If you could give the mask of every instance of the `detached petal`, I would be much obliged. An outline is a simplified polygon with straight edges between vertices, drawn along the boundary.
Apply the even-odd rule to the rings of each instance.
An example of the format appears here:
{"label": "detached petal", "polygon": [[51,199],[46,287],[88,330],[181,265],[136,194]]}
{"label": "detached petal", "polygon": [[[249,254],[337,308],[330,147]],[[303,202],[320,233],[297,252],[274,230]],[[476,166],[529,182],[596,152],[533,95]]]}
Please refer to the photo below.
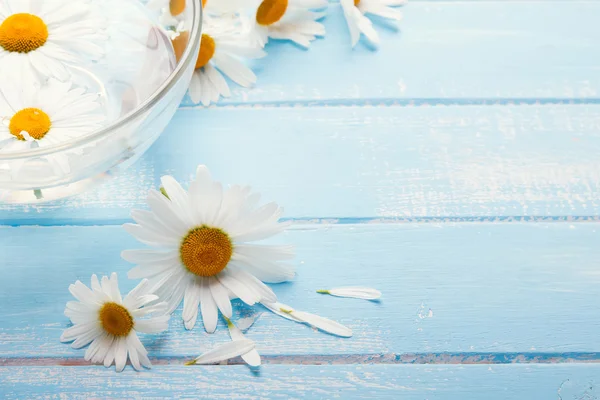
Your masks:
{"label": "detached petal", "polygon": [[255,345],[254,342],[250,340],[245,339],[243,340],[237,340],[229,342],[203,354],[187,364],[187,365],[202,364],[211,364],[226,360],[243,355],[255,349]]}
{"label": "detached petal", "polygon": [[[257,367],[261,365],[261,359],[259,354],[255,349],[241,356],[244,361],[249,365],[253,367]],[[226,318],[227,323],[231,339],[234,341],[239,341],[246,340],[246,338],[242,331],[235,325],[234,325],[232,321]]]}
{"label": "detached petal", "polygon": [[295,322],[305,323],[331,334],[342,337],[352,337],[352,330],[345,326],[329,319],[313,314],[295,310],[289,306],[281,303],[261,303],[268,309],[278,315]]}
{"label": "detached petal", "polygon": [[340,297],[353,298],[369,300],[376,300],[381,298],[381,292],[377,290],[372,288],[358,287],[342,287],[340,288],[335,288],[327,290],[317,290],[317,293],[325,294],[329,294],[333,296]]}

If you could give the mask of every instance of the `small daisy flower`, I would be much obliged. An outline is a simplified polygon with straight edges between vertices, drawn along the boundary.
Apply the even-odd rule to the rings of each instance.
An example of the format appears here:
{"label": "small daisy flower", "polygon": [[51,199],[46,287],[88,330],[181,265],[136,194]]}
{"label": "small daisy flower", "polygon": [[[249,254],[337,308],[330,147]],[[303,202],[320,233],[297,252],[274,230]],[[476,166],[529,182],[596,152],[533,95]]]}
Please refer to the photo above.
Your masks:
{"label": "small daisy flower", "polygon": [[[61,82],[55,79],[51,79],[41,87],[36,84],[20,83],[18,87],[6,80],[0,89],[0,152],[19,151],[59,144],[85,135],[102,127],[105,120],[98,93],[87,93],[83,88],[72,88],[70,82]],[[70,168],[65,155],[60,154],[46,157],[57,173],[68,173]],[[17,173],[22,164],[11,164],[11,172]]]}
{"label": "small daisy flower", "polygon": [[63,81],[69,79],[68,65],[80,65],[83,53],[87,62],[99,59],[104,53],[102,42],[106,37],[104,31],[105,21],[91,0],[71,1],[67,0],[30,1],[16,0],[5,0],[0,3],[0,70],[4,74],[17,72],[22,73],[31,73],[37,71],[43,78],[55,77]]}
{"label": "small daisy flower", "polygon": [[351,43],[353,48],[358,42],[362,32],[368,40],[375,45],[379,43],[379,37],[373,26],[372,22],[365,14],[369,14],[394,21],[401,21],[402,15],[397,9],[391,8],[406,4],[407,0],[340,0],[341,4],[349,29],[351,37]]}
{"label": "small daisy flower", "polygon": [[[190,97],[195,104],[200,102],[206,107],[212,102],[216,102],[221,96],[228,97],[232,94],[224,75],[240,86],[248,88],[256,83],[257,78],[253,71],[244,63],[244,59],[256,59],[264,57],[266,54],[258,43],[253,43],[236,28],[237,23],[226,24],[212,18],[210,23],[206,23],[203,31],[199,53],[189,90]],[[174,41],[174,48],[182,48],[176,43],[177,37]]]}
{"label": "small daisy flower", "polygon": [[263,282],[275,283],[290,280],[294,275],[293,267],[283,262],[294,257],[293,249],[289,246],[267,245],[255,242],[264,240],[281,232],[290,224],[278,222],[283,210],[273,202],[257,208],[260,195],[251,192],[249,187],[232,186],[224,191],[220,183],[213,181],[206,166],[199,166],[195,178],[190,185],[189,192],[185,190],[170,176],[162,177],[162,185],[165,194],[155,190],[149,192],[148,201],[151,211],[133,210],[132,217],[138,224],[125,224],[124,228],[141,242],[155,249],[123,251],[122,256],[125,260],[139,265],[128,272],[131,279],[148,278],[155,292],[169,304],[170,313],[183,301],[184,305],[182,315],[186,329],[192,329],[196,322],[199,305],[206,332],[213,333],[216,328],[219,310],[228,319],[232,314],[231,298],[239,298],[248,305],[263,301],[276,302],[276,295]]}
{"label": "small daisy flower", "polygon": [[[79,301],[71,301],[66,304],[65,315],[71,319],[73,326],[65,330],[61,337],[62,342],[72,342],[72,348],[78,349],[90,344],[85,353],[85,360],[95,363],[102,363],[108,368],[114,363],[118,372],[124,370],[128,357],[134,369],[139,370],[143,367],[150,368],[151,364],[144,347],[137,336],[137,332],[150,333],[160,333],[168,328],[169,315],[164,314],[167,307],[165,303],[150,304],[159,298],[148,291],[149,284],[145,279],[122,299],[118,286],[117,275],[113,273],[110,278],[104,276],[100,282],[95,274],[91,277],[91,289],[79,281],[69,286],[69,291]],[[143,319],[152,314],[159,315]]]}
{"label": "small daisy flower", "polygon": [[310,11],[314,9],[321,9],[327,7],[327,0],[264,0],[255,8],[254,22],[251,29],[253,35],[261,46],[264,47],[270,38],[275,39],[290,40],[305,48],[310,47],[310,42],[325,35],[325,27],[316,20],[323,18],[326,13]]}

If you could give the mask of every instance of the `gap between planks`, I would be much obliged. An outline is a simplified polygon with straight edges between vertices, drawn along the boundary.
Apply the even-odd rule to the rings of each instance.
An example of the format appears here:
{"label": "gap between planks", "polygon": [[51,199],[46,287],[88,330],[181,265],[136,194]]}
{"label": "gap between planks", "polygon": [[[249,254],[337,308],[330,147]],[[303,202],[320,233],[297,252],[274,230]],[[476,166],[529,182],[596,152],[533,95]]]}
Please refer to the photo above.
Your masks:
{"label": "gap between planks", "polygon": [[[345,218],[323,217],[281,218],[282,223],[290,221],[294,224],[290,229],[301,229],[305,225],[350,225],[373,224],[431,224],[454,223],[576,223],[595,223],[600,222],[600,216],[596,215],[589,216],[469,216],[453,217],[449,216],[429,217],[349,217]],[[38,226],[43,227],[70,226],[118,226],[128,223],[134,223],[132,219],[110,219],[97,221],[82,219],[51,219],[45,220],[9,219],[0,222],[0,227]]]}
{"label": "gap between planks", "polygon": [[[262,363],[269,365],[341,365],[364,364],[385,364],[446,365],[478,365],[501,364],[552,364],[575,363],[600,363],[600,352],[593,352],[579,353],[572,352],[568,353],[415,353],[393,354],[327,355],[266,355],[261,356]],[[0,367],[13,366],[87,366],[94,365],[80,357],[20,357],[18,358],[0,358]],[[194,354],[187,357],[169,357],[151,358],[152,365],[181,365],[193,358]],[[243,365],[246,363],[239,357],[223,362],[224,363],[210,365]]]}
{"label": "gap between planks", "polygon": [[320,99],[266,101],[213,104],[208,107],[200,105],[181,105],[180,110],[217,109],[237,109],[260,108],[294,108],[317,107],[401,107],[428,106],[493,106],[504,105],[508,106],[521,105],[600,105],[600,98],[592,97],[588,98],[502,98],[498,99],[488,98],[392,98]]}

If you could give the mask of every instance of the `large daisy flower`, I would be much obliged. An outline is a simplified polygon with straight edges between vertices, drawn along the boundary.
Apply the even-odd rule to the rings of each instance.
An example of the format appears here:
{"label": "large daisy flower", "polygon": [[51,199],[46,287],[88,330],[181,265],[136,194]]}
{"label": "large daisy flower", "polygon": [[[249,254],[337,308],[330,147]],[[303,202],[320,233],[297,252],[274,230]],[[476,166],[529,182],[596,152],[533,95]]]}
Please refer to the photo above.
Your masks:
{"label": "large daisy flower", "polygon": [[366,15],[368,14],[394,21],[400,21],[403,15],[397,10],[391,7],[401,6],[405,4],[407,0],[340,0],[342,7],[349,29],[351,37],[352,48],[358,43],[361,32],[373,44],[377,45],[379,42],[379,37],[373,26],[372,22]]}
{"label": "large daisy flower", "polygon": [[[29,149],[54,145],[88,134],[102,127],[105,120],[99,93],[87,93],[85,89],[71,87],[71,82],[61,82],[55,79],[51,79],[42,86],[21,81],[18,86],[7,81],[3,82],[0,92],[0,152],[13,151],[21,151]],[[56,173],[68,173],[70,169],[65,155],[58,154],[47,157]],[[12,173],[16,173],[21,165],[16,161],[11,166]]]}
{"label": "large daisy flower", "polygon": [[[167,307],[165,303],[150,304],[159,298],[148,291],[149,284],[145,279],[123,298],[118,287],[117,275],[113,273],[110,278],[104,276],[100,282],[96,275],[92,275],[90,288],[79,281],[69,286],[69,291],[79,301],[71,301],[66,304],[65,315],[75,324],[64,331],[60,339],[63,343],[73,341],[72,348],[79,349],[91,343],[85,354],[85,360],[95,363],[103,363],[106,368],[114,363],[118,372],[124,370],[128,357],[134,369],[151,368],[151,363],[144,347],[137,336],[137,332],[150,333],[160,333],[168,328],[169,315],[164,313]],[[140,318],[156,314],[149,318]]]}
{"label": "large daisy flower", "polygon": [[256,10],[252,30],[260,45],[264,47],[270,38],[286,40],[290,40],[306,48],[310,47],[310,42],[325,35],[325,29],[323,25],[315,21],[326,15],[322,12],[315,12],[310,10],[317,9],[321,9],[327,6],[327,0],[262,0],[254,10]]}
{"label": "large daisy flower", "polygon": [[[221,96],[228,97],[232,94],[224,75],[242,87],[249,87],[256,83],[257,78],[253,71],[244,63],[244,59],[256,59],[264,57],[266,54],[257,42],[249,40],[248,36],[244,36],[239,27],[243,22],[237,21],[229,24],[221,23],[217,20],[205,18],[206,23],[203,31],[199,53],[189,90],[190,97],[195,104],[200,102],[206,106],[213,102],[218,101]],[[174,47],[177,48],[176,43],[177,37],[174,42]]]}
{"label": "large daisy flower", "polygon": [[90,61],[99,59],[104,52],[101,42],[106,36],[103,29],[105,22],[92,0],[49,0],[45,1],[3,0],[0,4],[0,71],[4,74],[17,72],[22,73],[38,72],[43,77],[54,77],[65,81],[70,75],[67,66],[81,64],[83,55],[85,60]]}
{"label": "large daisy flower", "polygon": [[231,318],[232,310],[230,299],[237,297],[249,305],[262,301],[271,301],[277,297],[263,282],[277,283],[289,280],[294,276],[294,268],[281,262],[294,257],[293,250],[290,246],[281,246],[252,243],[266,239],[282,231],[288,224],[278,222],[283,209],[273,202],[257,208],[260,195],[251,192],[249,187],[232,186],[225,191],[219,182],[213,181],[206,166],[199,166],[195,178],[186,192],[170,175],[162,178],[163,192],[152,190],[147,197],[151,211],[133,210],[132,217],[138,224],[126,224],[124,228],[141,242],[155,249],[129,250],[122,252],[123,259],[138,265],[128,272],[131,279],[148,278],[155,293],[169,304],[169,310],[173,311],[183,299],[183,318],[186,329],[194,328],[200,306],[205,329],[211,333],[216,330],[219,309],[226,318]]}

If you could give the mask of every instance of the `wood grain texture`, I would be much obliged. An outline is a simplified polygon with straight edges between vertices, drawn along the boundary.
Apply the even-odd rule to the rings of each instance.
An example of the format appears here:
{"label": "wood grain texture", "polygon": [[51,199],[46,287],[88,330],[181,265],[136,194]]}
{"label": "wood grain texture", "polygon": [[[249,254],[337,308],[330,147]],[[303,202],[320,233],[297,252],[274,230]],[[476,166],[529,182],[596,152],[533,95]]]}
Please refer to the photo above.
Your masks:
{"label": "wood grain texture", "polygon": [[158,187],[161,174],[173,174],[177,179],[188,182],[198,164],[206,163],[217,178],[227,183],[251,184],[269,200],[275,200],[286,208],[285,217],[294,219],[331,218],[397,218],[409,220],[416,218],[440,218],[550,217],[599,216],[600,212],[600,164],[596,161],[600,150],[600,106],[590,105],[464,106],[360,108],[313,108],[180,110],[165,133],[140,162],[109,184],[72,200],[36,207],[0,206],[0,224],[108,224],[128,220],[131,209],[145,207],[146,190]]}
{"label": "wood grain texture", "polygon": [[[438,99],[450,103],[464,99],[539,98],[547,99],[568,98],[598,99],[600,80],[597,67],[600,63],[600,30],[595,17],[600,14],[600,3],[593,1],[566,0],[562,1],[473,1],[411,2],[401,10],[404,15],[399,32],[382,26],[376,26],[381,38],[380,50],[374,52],[361,43],[352,51],[348,31],[339,3],[331,4],[323,22],[327,31],[326,38],[313,42],[309,51],[304,51],[288,43],[274,41],[267,46],[268,56],[254,65],[259,82],[252,91],[233,86],[232,98],[222,100],[218,105],[275,104],[377,104],[409,99]],[[193,105],[189,100],[184,105]]]}
{"label": "wood grain texture", "polygon": [[[579,358],[575,353],[600,351],[598,293],[600,282],[597,265],[600,255],[598,223],[506,224],[472,223],[468,224],[299,225],[286,232],[280,241],[297,245],[298,276],[295,282],[273,286],[281,301],[299,309],[332,318],[352,328],[355,335],[350,339],[340,339],[282,319],[259,307],[252,308],[236,303],[234,320],[256,320],[248,334],[263,355],[339,355],[331,360],[364,361],[369,359],[409,354],[403,362],[410,362],[412,353],[501,353],[487,361],[501,362],[504,353],[534,353],[522,359],[510,354],[505,362],[544,361],[544,352],[551,358]],[[88,281],[92,273],[105,274],[115,271],[120,274],[122,291],[128,290],[136,283],[124,277],[130,266],[119,258],[120,250],[139,247],[120,227],[22,227],[0,229],[0,246],[2,254],[0,289],[0,345],[0,357],[82,357],[83,350],[74,350],[57,340],[69,322],[62,314],[66,302],[71,299],[66,287],[77,279]],[[184,330],[177,310],[168,333],[143,338],[153,357],[190,357],[229,339],[223,323],[215,335],[207,335],[199,325],[191,332]],[[315,289],[359,285],[378,288],[384,293],[380,303],[318,295]],[[457,362],[470,362],[467,355]]]}
{"label": "wood grain texture", "polygon": [[37,398],[41,399],[136,398],[152,399],[173,398],[248,399],[297,399],[302,398],[325,399],[387,399],[428,400],[439,399],[450,400],[481,399],[483,394],[490,400],[546,400],[550,399],[579,400],[596,399],[600,394],[599,380],[600,365],[571,364],[566,365],[452,366],[387,366],[375,365],[353,366],[264,366],[256,373],[243,366],[220,366],[198,367],[165,366],[137,374],[128,368],[120,375],[101,367],[0,367],[0,389],[5,399]]}

